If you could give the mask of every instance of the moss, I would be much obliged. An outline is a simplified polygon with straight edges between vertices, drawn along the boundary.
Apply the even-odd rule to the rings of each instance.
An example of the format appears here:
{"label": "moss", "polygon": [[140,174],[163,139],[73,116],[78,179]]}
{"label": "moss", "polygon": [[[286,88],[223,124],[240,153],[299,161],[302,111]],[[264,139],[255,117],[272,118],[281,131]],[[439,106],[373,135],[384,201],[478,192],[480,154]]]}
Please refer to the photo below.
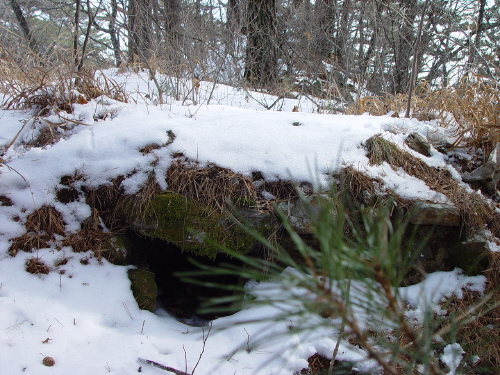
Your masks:
{"label": "moss", "polygon": [[249,197],[234,197],[232,201],[233,205],[237,207],[249,207],[256,206],[256,204],[257,204],[255,200]]}
{"label": "moss", "polygon": [[368,151],[368,155],[369,161],[371,165],[381,165],[384,161],[394,166],[398,166],[398,159],[401,158],[402,152],[396,145],[385,139],[379,135],[375,135],[370,138],[365,142],[365,146]]}
{"label": "moss", "polygon": [[135,299],[140,309],[147,310],[152,312],[156,309],[157,287],[155,280],[155,275],[148,271],[141,269],[130,269],[128,272],[128,276],[131,282],[131,288]]}
{"label": "moss", "polygon": [[101,248],[101,255],[107,260],[111,263],[118,265],[123,265],[127,264],[127,255],[129,252],[128,245],[123,235],[114,235],[104,242]]}
{"label": "moss", "polygon": [[[242,253],[249,251],[254,239],[236,225],[224,214],[205,205],[172,192],[162,192],[151,199],[143,211],[139,215],[128,212],[126,216],[135,216],[132,221],[139,229],[141,234],[153,238],[157,238],[177,245],[184,251],[189,251],[199,255],[207,256],[214,258],[218,252],[220,247],[212,244],[212,242]],[[258,230],[266,231],[265,224],[261,224]],[[205,236],[211,243],[204,241]]]}
{"label": "moss", "polygon": [[483,274],[488,267],[487,255],[487,251],[483,242],[475,242],[461,243],[457,241],[454,246],[454,250],[452,254],[452,260],[454,266],[462,269],[467,276],[475,276]]}

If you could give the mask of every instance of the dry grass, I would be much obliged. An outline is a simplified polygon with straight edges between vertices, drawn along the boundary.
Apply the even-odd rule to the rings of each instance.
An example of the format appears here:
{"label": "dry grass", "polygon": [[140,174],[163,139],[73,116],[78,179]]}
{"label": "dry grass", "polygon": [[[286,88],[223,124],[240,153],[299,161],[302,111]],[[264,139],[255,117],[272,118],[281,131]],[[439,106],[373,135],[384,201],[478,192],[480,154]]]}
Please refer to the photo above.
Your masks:
{"label": "dry grass", "polygon": [[308,358],[308,368],[301,371],[300,374],[308,374],[312,375],[324,373],[326,374],[325,370],[328,370],[330,364],[330,360],[316,353],[317,354],[315,354]]}
{"label": "dry grass", "polygon": [[[105,245],[117,232],[104,231],[100,224],[100,218],[99,213],[94,207],[92,210],[92,215],[82,223],[82,228],[79,232],[67,235],[65,229],[61,214],[55,210],[53,206],[42,206],[27,217],[25,225],[27,233],[21,236],[14,238],[9,249],[9,254],[14,257],[19,251],[30,252],[34,250],[49,248],[57,244],[57,248],[67,246],[72,247],[74,252],[80,252],[93,251],[95,255],[98,259],[104,258],[113,263],[116,254],[109,250],[110,246]],[[31,264],[30,269],[35,269],[36,264]],[[57,235],[64,237],[62,240],[56,238]]]}
{"label": "dry grass", "polygon": [[[453,147],[482,148],[487,157],[492,150],[496,142],[500,141],[500,110],[498,106],[500,102],[500,91],[497,86],[479,77],[474,77],[468,80],[463,80],[455,86],[432,91],[427,87],[426,83],[421,84],[415,91],[411,105],[413,117],[425,121],[437,119],[442,127],[451,129],[455,137]],[[386,94],[385,96],[370,96],[359,99],[347,109],[347,114],[357,114],[368,113],[379,116],[392,113],[396,117],[405,112],[408,96],[403,94],[393,95]]]}
{"label": "dry grass", "polygon": [[86,192],[86,202],[89,206],[98,211],[100,216],[109,230],[113,231],[117,228],[121,228],[122,224],[115,218],[115,211],[119,201],[123,195],[123,189],[120,184],[124,181],[124,176],[119,176],[106,185],[102,185],[94,189],[88,189]]}
{"label": "dry grass", "polygon": [[75,86],[75,73],[52,69],[44,70],[40,69],[33,69],[26,73],[13,76],[5,76],[3,91],[8,98],[2,105],[8,109],[32,109],[36,111],[37,116],[44,116],[53,112],[64,111],[68,113],[72,112],[72,103],[85,104],[90,100],[105,95],[120,102],[127,102],[128,96],[122,86],[105,76],[102,72],[90,69],[86,69],[77,75],[79,84]]}
{"label": "dry grass", "polygon": [[60,213],[52,206],[44,205],[36,210],[28,216],[26,220],[25,227],[28,232],[33,232],[39,234],[46,234],[50,236],[54,234],[63,235],[65,234],[65,229],[64,222]]}
{"label": "dry grass", "polygon": [[355,169],[351,166],[347,166],[341,170],[341,190],[347,190],[350,196],[358,202],[361,203],[366,203],[367,198],[376,196],[378,192],[382,191],[383,181],[379,179],[369,177],[365,174]]}
{"label": "dry grass", "polygon": [[31,258],[26,261],[26,271],[33,274],[48,274],[50,271],[49,267],[42,262],[39,258]]}
{"label": "dry grass", "polygon": [[112,238],[114,234],[108,232],[104,232],[99,229],[95,230],[91,229],[81,229],[83,230],[65,237],[62,242],[62,246],[68,246],[72,248],[74,252],[78,253],[83,252],[92,251],[97,259],[100,260],[103,258],[113,263],[116,255],[109,251],[106,243]]}
{"label": "dry grass", "polygon": [[469,235],[470,236],[483,230],[486,225],[496,237],[500,235],[500,222],[496,213],[493,204],[477,193],[468,191],[450,176],[449,171],[428,166],[425,162],[402,150],[394,144],[384,139],[380,136],[374,136],[366,141],[365,146],[367,148],[370,164],[380,164],[385,161],[395,169],[402,168],[406,173],[423,181],[433,190],[445,195],[454,203],[461,213],[463,224]]}
{"label": "dry grass", "polygon": [[21,236],[14,238],[8,251],[11,256],[15,256],[20,251],[31,252],[35,249],[50,248],[51,242],[55,239],[54,235],[59,235],[63,236],[65,233],[65,226],[61,215],[54,207],[45,205],[36,210],[27,217],[25,225],[27,233]]}
{"label": "dry grass", "polygon": [[35,249],[41,249],[50,247],[51,240],[52,240],[51,236],[44,234],[27,233],[21,236],[17,237],[13,239],[8,251],[10,256],[16,256],[19,251],[31,252]]}
{"label": "dry grass", "polygon": [[488,302],[484,304],[471,316],[470,310],[472,306],[480,304],[481,299],[485,298],[477,292],[465,291],[462,299],[454,298],[446,302],[446,308],[450,317],[455,316],[465,316],[471,320],[463,325],[456,328],[455,332],[449,333],[455,335],[458,341],[469,355],[478,355],[479,359],[466,374],[476,374],[479,370],[481,374],[498,374],[500,367],[500,292],[499,288],[500,278],[500,253],[491,251],[488,255],[489,259],[489,268],[485,273],[487,280],[485,295],[491,294],[491,298]]}
{"label": "dry grass", "polygon": [[38,122],[42,127],[40,130],[40,134],[34,139],[25,144],[28,147],[45,147],[52,144],[57,143],[63,136],[63,132],[59,131],[60,127],[55,124],[49,123],[42,124],[42,122]]}
{"label": "dry grass", "polygon": [[180,159],[173,163],[167,171],[166,178],[169,190],[191,199],[195,199],[200,202],[215,209],[223,210],[227,208],[228,201],[239,206],[249,206],[256,205],[259,200],[257,190],[250,179],[227,169],[212,165],[202,168],[199,167],[197,163],[188,163],[185,159]]}

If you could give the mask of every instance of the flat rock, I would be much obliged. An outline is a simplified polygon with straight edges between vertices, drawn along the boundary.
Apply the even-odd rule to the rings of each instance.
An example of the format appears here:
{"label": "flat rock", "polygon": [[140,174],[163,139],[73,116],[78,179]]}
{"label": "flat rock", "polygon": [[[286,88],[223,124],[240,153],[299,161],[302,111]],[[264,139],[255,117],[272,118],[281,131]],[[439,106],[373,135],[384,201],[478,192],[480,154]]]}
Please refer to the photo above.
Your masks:
{"label": "flat rock", "polygon": [[411,224],[426,225],[449,226],[461,226],[461,217],[458,208],[449,204],[430,203],[422,201],[417,201],[414,206],[412,214],[413,215],[410,221]]}
{"label": "flat rock", "polygon": [[431,154],[431,146],[429,142],[424,136],[419,133],[415,132],[414,132],[410,134],[409,134],[407,138],[405,140],[405,144],[406,144],[413,150],[425,156],[429,157]]}

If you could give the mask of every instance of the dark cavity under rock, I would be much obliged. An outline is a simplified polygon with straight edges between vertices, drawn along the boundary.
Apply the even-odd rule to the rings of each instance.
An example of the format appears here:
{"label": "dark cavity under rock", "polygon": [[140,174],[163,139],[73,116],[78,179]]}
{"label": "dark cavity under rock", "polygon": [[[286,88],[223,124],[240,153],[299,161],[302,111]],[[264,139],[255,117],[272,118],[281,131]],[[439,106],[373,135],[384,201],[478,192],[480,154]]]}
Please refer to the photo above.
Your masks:
{"label": "dark cavity under rock", "polygon": [[224,275],[196,277],[200,284],[184,281],[180,274],[200,270],[193,262],[211,266],[216,266],[222,263],[230,263],[237,266],[242,266],[239,262],[223,254],[219,254],[214,258],[196,255],[188,252],[183,252],[177,245],[158,239],[153,239],[142,236],[132,231],[128,231],[126,235],[129,242],[133,244],[132,253],[132,259],[134,264],[153,273],[158,290],[158,306],[162,307],[172,315],[181,320],[192,319],[196,315],[204,319],[212,319],[223,314],[198,314],[201,304],[208,299],[232,294],[233,292],[218,288],[207,286],[206,283],[215,283],[221,285],[238,285],[240,281],[239,277]]}

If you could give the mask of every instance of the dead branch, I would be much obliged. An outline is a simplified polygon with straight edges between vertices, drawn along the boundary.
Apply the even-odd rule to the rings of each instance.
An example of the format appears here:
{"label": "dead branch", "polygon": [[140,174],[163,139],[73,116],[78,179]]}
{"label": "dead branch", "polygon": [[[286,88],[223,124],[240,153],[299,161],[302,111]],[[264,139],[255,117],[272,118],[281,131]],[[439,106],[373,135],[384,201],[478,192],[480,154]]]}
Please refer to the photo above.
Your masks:
{"label": "dead branch", "polygon": [[163,365],[157,362],[151,360],[145,359],[139,357],[138,360],[139,362],[150,365],[157,368],[164,370],[168,372],[171,372],[177,375],[191,375],[187,373],[186,372],[169,367]]}

